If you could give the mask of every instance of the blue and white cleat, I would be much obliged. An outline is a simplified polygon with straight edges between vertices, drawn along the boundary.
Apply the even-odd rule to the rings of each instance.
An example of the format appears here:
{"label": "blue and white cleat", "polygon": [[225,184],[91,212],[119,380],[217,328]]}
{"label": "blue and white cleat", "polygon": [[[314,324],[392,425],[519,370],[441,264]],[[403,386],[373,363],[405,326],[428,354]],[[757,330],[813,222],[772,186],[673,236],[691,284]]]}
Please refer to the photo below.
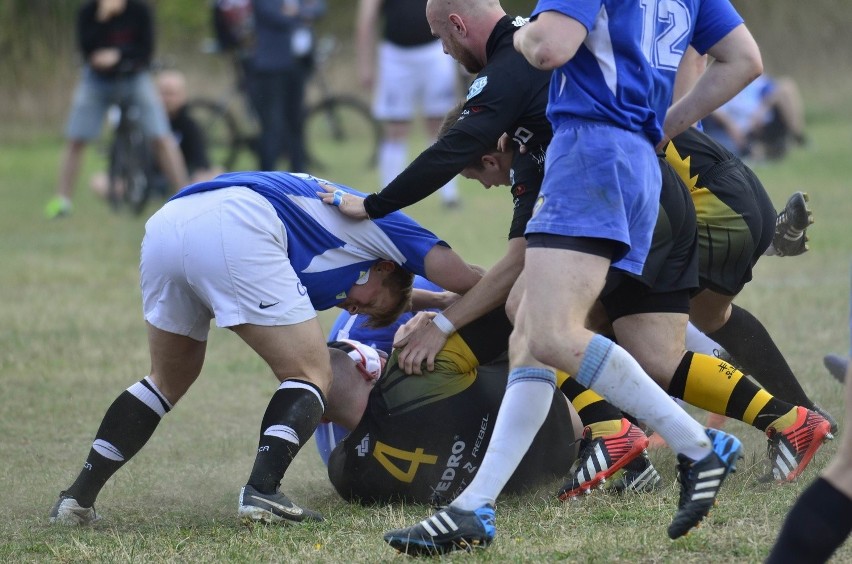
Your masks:
{"label": "blue and white cleat", "polygon": [[476,548],[485,548],[492,542],[496,534],[494,506],[486,505],[474,511],[468,511],[449,506],[440,509],[430,517],[411,527],[389,531],[383,537],[388,544],[399,552],[411,555],[441,555],[456,549],[470,551]]}

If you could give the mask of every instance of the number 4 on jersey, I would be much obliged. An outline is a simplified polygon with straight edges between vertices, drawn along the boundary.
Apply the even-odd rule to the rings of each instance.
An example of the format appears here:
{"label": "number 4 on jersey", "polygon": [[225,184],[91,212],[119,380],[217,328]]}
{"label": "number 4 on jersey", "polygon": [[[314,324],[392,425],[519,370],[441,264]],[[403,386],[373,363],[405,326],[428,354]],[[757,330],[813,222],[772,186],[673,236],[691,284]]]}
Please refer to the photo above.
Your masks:
{"label": "number 4 on jersey", "polygon": [[[413,451],[407,451],[395,448],[377,440],[373,451],[373,455],[379,462],[393,477],[402,482],[411,483],[415,476],[420,464],[435,464],[438,457],[434,455],[425,454],[423,448],[418,448]],[[407,470],[404,470],[394,463],[391,458],[409,463]]]}

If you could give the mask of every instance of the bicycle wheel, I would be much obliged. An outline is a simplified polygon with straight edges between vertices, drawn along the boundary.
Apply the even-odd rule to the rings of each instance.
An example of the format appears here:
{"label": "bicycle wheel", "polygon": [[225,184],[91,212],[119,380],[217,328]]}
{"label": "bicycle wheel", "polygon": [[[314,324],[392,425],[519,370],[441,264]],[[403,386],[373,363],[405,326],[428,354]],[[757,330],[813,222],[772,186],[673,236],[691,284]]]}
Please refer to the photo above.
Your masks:
{"label": "bicycle wheel", "polygon": [[309,166],[317,172],[328,172],[333,162],[337,168],[372,168],[376,164],[379,141],[382,133],[380,123],[374,119],[368,107],[360,99],[344,96],[333,96],[320,102],[308,110],[304,126],[304,133]]}
{"label": "bicycle wheel", "polygon": [[211,164],[220,166],[226,171],[232,171],[242,144],[240,132],[235,119],[224,106],[215,101],[203,99],[193,99],[188,102],[187,106],[190,116],[198,125],[204,137]]}
{"label": "bicycle wheel", "polygon": [[140,215],[144,210],[150,197],[153,186],[153,155],[149,140],[139,128],[133,134],[133,139],[131,155],[131,164],[127,181],[127,189],[125,193],[125,202],[129,210],[135,215]]}
{"label": "bicycle wheel", "polygon": [[107,199],[113,211],[118,212],[127,209],[136,215],[142,214],[150,195],[150,178],[152,174],[152,157],[147,138],[138,127],[130,124],[121,124],[116,133],[110,149],[110,157]]}
{"label": "bicycle wheel", "polygon": [[121,123],[116,130],[110,146],[108,174],[107,200],[113,212],[120,212],[124,206],[128,184],[133,175],[132,171],[133,165],[130,161],[132,152],[131,142],[125,125]]}

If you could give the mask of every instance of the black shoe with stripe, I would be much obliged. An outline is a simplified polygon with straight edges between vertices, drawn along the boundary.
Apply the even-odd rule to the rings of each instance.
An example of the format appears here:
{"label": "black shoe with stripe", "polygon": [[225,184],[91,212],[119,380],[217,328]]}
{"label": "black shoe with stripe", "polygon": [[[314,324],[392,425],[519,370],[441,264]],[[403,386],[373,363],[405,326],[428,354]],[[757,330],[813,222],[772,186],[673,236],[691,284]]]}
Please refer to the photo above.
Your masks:
{"label": "black shoe with stripe", "polygon": [[278,491],[271,494],[263,494],[250,485],[245,485],[240,492],[238,507],[238,515],[242,521],[249,523],[253,522],[286,524],[307,521],[324,521],[323,516],[319,513],[299,506],[294,503],[285,495]]}
{"label": "black shoe with stripe", "polygon": [[620,493],[629,492],[650,492],[657,489],[662,479],[650,460],[647,454],[643,452],[640,456],[630,462],[612,476],[612,477],[604,486],[604,490],[608,492]]}
{"label": "black shoe with stripe", "polygon": [[411,555],[439,555],[458,549],[469,551],[475,548],[486,548],[493,540],[496,534],[494,506],[486,505],[474,511],[468,511],[448,506],[437,511],[430,517],[411,527],[389,531],[383,537],[388,544],[399,552]]}
{"label": "black shoe with stripe", "polygon": [[669,538],[676,539],[686,534],[706,517],[715,503],[720,487],[729,473],[735,472],[737,462],[742,456],[742,447],[740,441],[732,435],[715,429],[706,429],[707,436],[711,438],[713,451],[700,461],[694,461],[682,455],[678,454],[678,480],[681,486],[678,509],[668,529]]}
{"label": "black shoe with stripe", "polygon": [[799,191],[790,196],[784,208],[778,215],[776,219],[776,226],[772,244],[778,256],[795,256],[808,251],[806,229],[814,222],[812,213],[807,204],[809,198],[807,193]]}

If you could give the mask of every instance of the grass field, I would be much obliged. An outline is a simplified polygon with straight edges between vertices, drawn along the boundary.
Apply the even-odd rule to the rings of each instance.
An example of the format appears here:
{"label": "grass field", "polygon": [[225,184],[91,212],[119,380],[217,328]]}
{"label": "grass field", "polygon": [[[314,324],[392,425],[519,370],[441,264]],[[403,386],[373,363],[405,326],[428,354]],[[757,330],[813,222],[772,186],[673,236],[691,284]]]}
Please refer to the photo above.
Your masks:
{"label": "grass field", "polygon": [[[426,506],[356,507],[342,502],[331,488],[313,444],[305,448],[285,477],[283,489],[295,499],[326,514],[327,522],[299,527],[241,527],[236,520],[236,496],[252,464],[260,418],[276,383],[265,365],[229,332],[214,329],[202,378],[164,421],[147,447],[109,482],[98,501],[103,524],[86,530],[48,527],[47,513],[59,490],[70,484],[80,467],[105,409],[122,390],[147,374],[148,364],[138,285],[138,252],[145,219],[114,215],[81,184],[72,217],[57,221],[43,220],[41,208],[54,189],[60,146],[54,139],[37,139],[26,144],[0,145],[0,387],[0,488],[1,494],[0,561],[267,562],[375,562],[399,558],[380,539],[385,529],[410,524],[430,513]],[[560,503],[551,495],[558,484],[532,495],[501,499],[498,509],[498,539],[490,550],[475,554],[476,561],[677,562],[758,562],[765,558],[789,506],[837,448],[829,443],[798,483],[779,487],[755,484],[765,453],[765,438],[757,431],[733,421],[728,427],[744,440],[746,457],[721,494],[719,505],[703,526],[688,537],[671,543],[664,533],[676,503],[673,456],[666,450],[651,453],[667,484],[658,494],[618,498],[597,494],[578,502]],[[811,231],[811,251],[800,258],[764,258],[739,302],[764,321],[812,397],[838,416],[843,414],[841,387],[825,373],[820,361],[824,352],[846,351],[852,207],[847,184],[851,122],[820,115],[810,126],[811,143],[779,164],[754,166],[779,208],[793,189],[808,189],[817,222]],[[446,213],[435,197],[412,208],[411,214],[448,240],[466,259],[488,267],[502,255],[511,204],[508,192],[492,193],[465,182],[462,209]],[[368,191],[376,189],[373,173],[332,171],[327,176]],[[82,179],[102,165],[100,155],[90,150]],[[852,545],[838,552],[837,561],[852,561]],[[333,314],[321,316],[327,328]]]}

